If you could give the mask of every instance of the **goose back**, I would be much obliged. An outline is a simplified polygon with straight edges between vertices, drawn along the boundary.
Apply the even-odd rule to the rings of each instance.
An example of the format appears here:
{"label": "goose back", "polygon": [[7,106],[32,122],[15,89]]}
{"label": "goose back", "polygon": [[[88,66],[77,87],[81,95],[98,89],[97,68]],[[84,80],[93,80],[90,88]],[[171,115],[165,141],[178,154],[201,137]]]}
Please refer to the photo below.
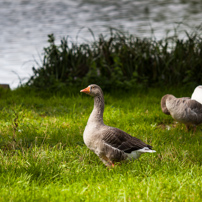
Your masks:
{"label": "goose back", "polygon": [[190,124],[197,125],[201,123],[202,123],[202,105],[198,102],[194,100],[191,100],[189,97],[177,98],[175,96],[171,95],[167,95],[162,98],[162,100],[164,108],[165,109],[170,113],[173,118],[174,119],[178,121],[186,124]]}

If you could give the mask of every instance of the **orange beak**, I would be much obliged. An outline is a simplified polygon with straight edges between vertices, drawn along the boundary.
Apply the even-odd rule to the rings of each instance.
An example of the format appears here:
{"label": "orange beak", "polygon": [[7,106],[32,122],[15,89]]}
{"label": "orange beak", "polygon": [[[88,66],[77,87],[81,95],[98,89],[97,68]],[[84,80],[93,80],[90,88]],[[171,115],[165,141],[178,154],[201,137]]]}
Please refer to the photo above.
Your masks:
{"label": "orange beak", "polygon": [[86,88],[79,91],[85,93],[89,94],[90,92],[90,87],[89,86]]}

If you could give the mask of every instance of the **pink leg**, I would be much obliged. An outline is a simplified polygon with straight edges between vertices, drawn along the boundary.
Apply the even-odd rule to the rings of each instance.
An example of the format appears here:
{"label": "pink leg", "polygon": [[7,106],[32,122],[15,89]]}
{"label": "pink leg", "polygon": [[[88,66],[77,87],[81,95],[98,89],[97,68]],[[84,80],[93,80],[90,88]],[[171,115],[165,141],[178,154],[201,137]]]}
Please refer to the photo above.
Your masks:
{"label": "pink leg", "polygon": [[189,124],[188,126],[187,124],[186,127],[187,132],[189,132],[190,128]]}
{"label": "pink leg", "polygon": [[194,133],[196,132],[196,126],[194,126],[193,134]]}
{"label": "pink leg", "polygon": [[114,163],[109,160],[106,156],[102,156],[101,159],[107,167],[114,167]]}

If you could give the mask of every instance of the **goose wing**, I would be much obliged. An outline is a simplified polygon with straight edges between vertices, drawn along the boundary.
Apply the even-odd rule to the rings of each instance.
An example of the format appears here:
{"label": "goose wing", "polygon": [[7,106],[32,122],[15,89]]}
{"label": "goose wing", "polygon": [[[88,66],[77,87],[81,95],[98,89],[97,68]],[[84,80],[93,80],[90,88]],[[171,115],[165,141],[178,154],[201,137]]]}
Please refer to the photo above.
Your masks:
{"label": "goose wing", "polygon": [[198,101],[194,100],[190,100],[192,99],[188,100],[187,101],[187,107],[194,111],[199,112],[197,113],[202,113],[202,103],[201,105]]}
{"label": "goose wing", "polygon": [[184,100],[183,105],[184,105],[182,109],[183,109],[183,117],[182,117],[186,123],[189,123],[197,125],[201,123],[202,123],[202,105],[198,102],[194,100],[188,99],[190,100]]}
{"label": "goose wing", "polygon": [[117,128],[110,127],[106,130],[104,131],[103,138],[102,138],[105,144],[122,151],[126,153],[130,153],[133,151],[141,149],[145,147],[148,147],[149,149],[153,149],[151,148],[153,147],[143,142],[139,139],[130,135],[123,131]]}

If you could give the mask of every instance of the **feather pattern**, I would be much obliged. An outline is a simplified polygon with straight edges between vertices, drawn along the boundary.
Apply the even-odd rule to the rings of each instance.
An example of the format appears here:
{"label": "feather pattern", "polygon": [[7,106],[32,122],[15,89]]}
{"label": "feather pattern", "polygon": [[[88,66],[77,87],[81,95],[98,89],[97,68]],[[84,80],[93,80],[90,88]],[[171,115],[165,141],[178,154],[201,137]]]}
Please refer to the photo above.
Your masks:
{"label": "feather pattern", "polygon": [[103,140],[104,142],[120,150],[125,152],[126,153],[130,153],[133,151],[138,150],[144,147],[148,147],[149,149],[153,149],[151,148],[153,147],[143,142],[139,139],[135,137],[131,136],[125,132],[117,128],[110,127],[106,127],[108,128],[104,131]]}
{"label": "feather pattern", "polygon": [[183,123],[187,126],[187,129],[189,129],[189,126],[192,125],[196,126],[202,123],[202,105],[198,102],[187,97],[177,98],[175,96],[168,94],[164,96],[163,96],[161,100],[161,107],[163,112],[168,115],[170,114],[176,121]]}
{"label": "feather pattern", "polygon": [[89,118],[83,134],[84,141],[87,147],[93,151],[94,153],[98,155],[105,165],[109,166],[113,166],[114,162],[117,162],[128,159],[134,159],[139,158],[141,154],[146,152],[151,153],[156,151],[151,149],[153,147],[149,145],[119,129],[105,125],[103,121],[104,103],[104,98],[103,93],[100,87],[95,84],[93,84],[80,91],[90,95],[94,97],[94,107],[92,112]]}

